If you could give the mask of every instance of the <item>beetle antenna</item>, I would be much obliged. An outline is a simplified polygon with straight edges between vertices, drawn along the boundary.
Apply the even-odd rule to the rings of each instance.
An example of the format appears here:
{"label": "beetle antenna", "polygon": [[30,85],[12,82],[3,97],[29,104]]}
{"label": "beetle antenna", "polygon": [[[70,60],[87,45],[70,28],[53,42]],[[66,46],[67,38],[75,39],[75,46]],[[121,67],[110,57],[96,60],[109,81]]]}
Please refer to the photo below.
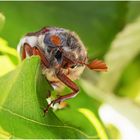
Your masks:
{"label": "beetle antenna", "polygon": [[96,59],[94,60],[90,63],[86,64],[88,63],[83,62],[79,62],[77,63],[85,65],[90,69],[95,71],[104,72],[102,71],[107,71],[107,69],[108,69],[106,64],[101,60]]}

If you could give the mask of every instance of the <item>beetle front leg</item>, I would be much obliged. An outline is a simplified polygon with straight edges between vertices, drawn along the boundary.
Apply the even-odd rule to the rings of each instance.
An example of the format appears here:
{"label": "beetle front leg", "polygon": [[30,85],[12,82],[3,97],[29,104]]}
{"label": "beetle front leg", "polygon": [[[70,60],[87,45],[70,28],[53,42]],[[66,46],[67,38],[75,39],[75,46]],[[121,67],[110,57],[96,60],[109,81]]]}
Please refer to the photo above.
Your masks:
{"label": "beetle front leg", "polygon": [[22,60],[23,60],[27,57],[27,53],[30,57],[31,56],[33,55],[33,49],[28,43],[24,43],[22,53]]}
{"label": "beetle front leg", "polygon": [[36,55],[40,56],[42,64],[43,63],[48,69],[49,65],[49,62],[46,57],[45,57],[43,52],[42,52],[40,48],[39,50],[39,48],[35,46],[36,47],[31,47],[28,43],[24,43],[22,53],[22,60],[26,58],[28,53],[29,56]]}
{"label": "beetle front leg", "polygon": [[53,103],[54,106],[55,103],[59,103],[63,101],[74,97],[78,94],[79,88],[77,85],[64,74],[60,71],[56,73],[57,77],[66,85],[74,91],[66,95],[62,96],[60,96],[56,99],[51,102],[44,111],[45,114]]}

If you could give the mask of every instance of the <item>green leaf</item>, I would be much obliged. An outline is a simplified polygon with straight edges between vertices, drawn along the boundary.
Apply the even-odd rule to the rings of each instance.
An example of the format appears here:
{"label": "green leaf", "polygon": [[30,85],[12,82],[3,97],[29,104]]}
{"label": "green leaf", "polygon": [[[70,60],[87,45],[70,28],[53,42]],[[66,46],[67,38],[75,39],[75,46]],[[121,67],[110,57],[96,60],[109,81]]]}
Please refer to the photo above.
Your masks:
{"label": "green leaf", "polygon": [[140,22],[139,17],[136,21],[126,26],[123,31],[118,34],[115,39],[112,43],[111,48],[107,54],[106,53],[105,59],[108,66],[108,72],[104,74],[103,73],[101,77],[99,80],[99,87],[105,91],[109,91],[110,92],[114,90],[118,83],[124,70],[128,65],[140,52]]}
{"label": "green leaf", "polygon": [[[91,137],[89,138],[96,138],[107,139],[108,137],[106,133],[105,129],[98,115],[98,110],[101,104],[100,102],[96,100],[91,98],[86,94],[84,92],[81,87],[80,93],[77,96],[77,97],[67,101],[68,105],[68,107],[64,109],[62,110],[64,111],[56,111],[57,116],[66,123],[72,126],[74,126],[78,128],[83,131]],[[71,115],[68,115],[69,114]]]}
{"label": "green leaf", "polygon": [[[140,75],[139,71],[140,67],[140,53],[134,57],[134,58],[124,69],[122,73],[118,83],[114,90],[116,94],[122,97],[128,97],[132,100],[139,105],[140,103],[140,101],[137,100],[139,98],[140,94]],[[140,19],[140,14],[139,9],[140,3],[135,1],[136,2],[132,1],[128,3],[128,7],[127,20],[128,23],[133,23],[137,22],[138,19]],[[136,102],[135,101],[136,99]]]}
{"label": "green leaf", "polygon": [[44,97],[47,95],[47,90],[50,89],[46,80],[41,74],[40,69],[40,62],[38,57],[32,57],[31,59],[27,59],[20,65],[19,65],[17,69],[0,78],[0,124],[1,128],[0,130],[0,134],[7,136],[11,138],[89,138],[89,136],[87,135],[82,131],[74,127],[68,125],[64,125],[55,115],[51,110],[48,113],[44,118],[43,116],[43,112],[41,108],[46,106],[48,104],[47,103]]}
{"label": "green leaf", "polygon": [[130,63],[128,65],[124,70],[122,73],[120,80],[118,84],[115,89],[116,94],[120,96],[126,96],[132,99],[136,99],[134,98],[140,95],[140,71],[139,73],[140,65],[140,52],[139,55],[135,57],[135,59]]}

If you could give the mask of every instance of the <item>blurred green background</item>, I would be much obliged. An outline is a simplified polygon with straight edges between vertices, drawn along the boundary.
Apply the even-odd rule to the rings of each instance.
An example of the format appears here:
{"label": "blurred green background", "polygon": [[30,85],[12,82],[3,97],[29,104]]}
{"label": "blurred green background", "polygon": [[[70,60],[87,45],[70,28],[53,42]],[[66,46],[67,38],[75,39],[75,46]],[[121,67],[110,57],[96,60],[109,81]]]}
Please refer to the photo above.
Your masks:
{"label": "blurred green background", "polygon": [[[72,101],[68,101],[74,109],[75,108],[86,107],[94,112],[102,125],[108,138],[126,138],[123,130],[119,130],[119,126],[115,126],[115,124],[107,124],[104,121],[105,116],[100,116],[100,108],[104,105],[109,105],[126,119],[127,119],[133,124],[134,130],[127,134],[131,133],[133,138],[140,138],[140,135],[136,135],[135,130],[140,131],[140,65],[140,10],[139,12],[140,2],[0,2],[0,76],[4,75],[10,71],[15,69],[20,62],[15,49],[21,37],[25,35],[26,33],[36,31],[45,26],[54,26],[66,28],[76,32],[81,38],[88,50],[89,59],[93,59],[97,58],[105,60],[109,68],[107,73],[100,74],[92,72],[86,69],[78,83],[81,87],[82,90],[79,99],[72,99]],[[80,123],[72,122],[74,118],[80,119],[80,115],[73,113],[72,119],[68,119],[67,114],[70,110],[60,111],[56,113],[57,117],[65,122],[80,127]],[[97,135],[95,131],[98,125],[95,125],[93,131],[90,125],[85,126],[85,128],[81,127],[88,135]],[[88,105],[84,102],[92,101]],[[106,115],[111,117],[111,113]],[[132,136],[127,135],[129,139]],[[100,135],[96,137],[101,138]]]}

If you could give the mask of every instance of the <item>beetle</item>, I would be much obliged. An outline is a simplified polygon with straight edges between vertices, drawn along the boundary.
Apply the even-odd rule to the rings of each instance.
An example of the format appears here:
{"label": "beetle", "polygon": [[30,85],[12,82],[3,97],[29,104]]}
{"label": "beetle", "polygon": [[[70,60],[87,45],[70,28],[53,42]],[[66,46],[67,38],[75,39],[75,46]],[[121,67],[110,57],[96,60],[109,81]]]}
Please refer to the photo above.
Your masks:
{"label": "beetle", "polygon": [[50,106],[63,101],[74,97],[78,94],[79,90],[79,87],[72,81],[79,78],[85,68],[86,67],[90,68],[89,69],[102,72],[103,71],[107,71],[107,66],[103,61],[99,60],[94,60],[90,63],[88,62],[87,51],[83,43],[75,32],[73,32],[67,29],[55,27],[45,27],[40,30],[36,32],[31,32],[26,34],[20,41],[17,48],[20,54],[22,60],[33,55],[37,55],[40,56],[42,67],[42,72],[46,77],[53,87],[55,86],[57,88],[64,87],[64,85],[68,86],[72,91],[71,93],[61,96],[60,96],[54,100],[52,100],[44,110],[44,113],[46,113],[50,107]]}

